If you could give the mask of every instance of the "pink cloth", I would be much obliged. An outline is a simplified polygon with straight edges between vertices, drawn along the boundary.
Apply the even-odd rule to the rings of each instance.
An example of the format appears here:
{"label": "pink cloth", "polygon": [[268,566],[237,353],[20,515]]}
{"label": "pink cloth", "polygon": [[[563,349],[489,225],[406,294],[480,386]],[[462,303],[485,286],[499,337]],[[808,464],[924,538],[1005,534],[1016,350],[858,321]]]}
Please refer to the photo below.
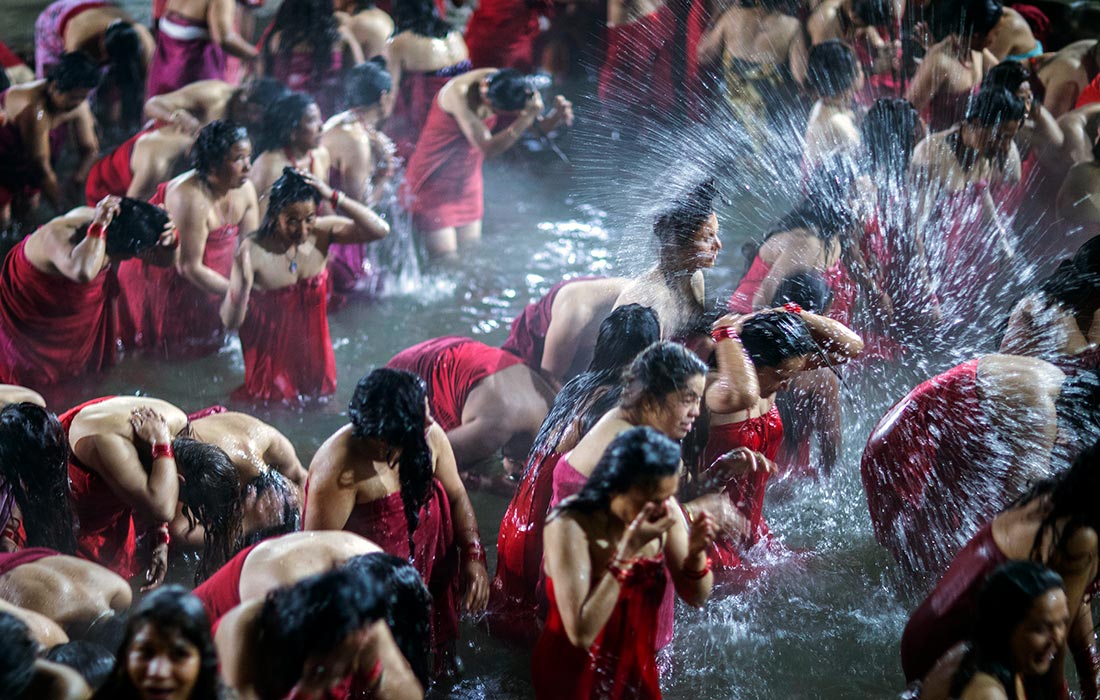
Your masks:
{"label": "pink cloth", "polygon": [[74,17],[87,10],[114,5],[114,3],[101,0],[57,0],[42,10],[35,23],[35,76],[39,79],[44,78],[50,69],[60,61],[60,57],[65,51],[65,41],[64,37],[67,25]]}
{"label": "pink cloth", "polygon": [[215,43],[205,21],[186,17],[176,12],[170,12],[159,21],[154,55],[149,70],[146,88],[146,98],[174,91],[197,81],[210,79],[221,80],[225,78],[226,56],[219,44]]}

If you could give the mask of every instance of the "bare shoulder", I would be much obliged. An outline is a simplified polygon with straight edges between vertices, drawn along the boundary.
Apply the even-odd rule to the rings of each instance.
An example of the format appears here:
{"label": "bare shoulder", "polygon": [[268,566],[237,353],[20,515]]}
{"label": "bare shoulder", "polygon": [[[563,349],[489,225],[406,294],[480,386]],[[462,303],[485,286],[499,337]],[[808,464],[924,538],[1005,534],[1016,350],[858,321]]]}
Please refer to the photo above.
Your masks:
{"label": "bare shoulder", "polygon": [[960,700],[1008,700],[1007,694],[1002,684],[994,677],[985,673],[977,672],[964,689],[960,696]]}

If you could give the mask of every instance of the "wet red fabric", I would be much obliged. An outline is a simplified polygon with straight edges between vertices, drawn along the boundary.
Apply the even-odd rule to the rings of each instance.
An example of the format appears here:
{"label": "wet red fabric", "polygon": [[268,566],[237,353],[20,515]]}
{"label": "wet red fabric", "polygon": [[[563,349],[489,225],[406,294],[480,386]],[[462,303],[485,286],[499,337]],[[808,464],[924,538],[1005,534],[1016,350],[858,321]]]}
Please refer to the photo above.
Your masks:
{"label": "wet red fabric", "polygon": [[[173,267],[157,267],[136,258],[119,264],[119,278],[122,291],[119,306],[120,336],[125,347],[146,349],[156,354],[176,358],[195,358],[214,353],[220,348],[224,332],[219,314],[223,296],[205,292],[188,281]],[[203,255],[203,265],[228,278],[231,270],[237,242],[238,226],[230,224],[211,230],[208,235]],[[168,183],[161,183],[150,203],[163,205]]]}
{"label": "wet red fabric", "polygon": [[0,41],[0,67],[5,69],[25,65],[24,61],[17,56],[4,42]]}
{"label": "wet red fabric", "polygon": [[521,364],[521,360],[502,350],[466,338],[450,336],[425,341],[400,352],[387,363],[386,367],[409,371],[421,377],[427,385],[428,400],[433,417],[446,432],[461,425],[462,411],[469,394],[476,384],[491,375],[515,365]]}
{"label": "wet red fabric", "polygon": [[132,182],[133,174],[131,161],[134,148],[139,138],[161,127],[161,123],[155,123],[135,134],[109,154],[95,163],[89,172],[85,188],[86,202],[88,206],[94,206],[107,195],[125,196]]}
{"label": "wet red fabric", "polygon": [[757,291],[770,272],[772,266],[765,262],[758,254],[753,260],[748,270],[742,278],[732,295],[728,303],[728,307],[731,312],[742,314],[747,314],[753,311],[752,301]]}
{"label": "wet red fabric", "polygon": [[551,452],[546,458],[528,469],[511,500],[501,522],[498,538],[496,571],[490,588],[489,629],[494,635],[510,641],[533,645],[539,634],[540,601],[537,593],[542,569],[543,545],[543,532],[553,490],[554,468],[562,455]]}
{"label": "wet red fabric", "polygon": [[502,345],[502,349],[522,359],[527,366],[536,371],[540,371],[545,345],[546,336],[552,320],[552,307],[558,293],[569,283],[602,278],[597,276],[589,276],[564,280],[556,284],[541,298],[525,307],[524,311],[513,320],[509,336]]}
{"label": "wet red fabric", "polygon": [[220,45],[212,39],[207,22],[186,17],[176,12],[169,12],[160,19],[153,59],[149,68],[146,89],[146,98],[174,91],[200,80],[223,80],[226,76],[226,55]]}
{"label": "wet red fabric", "polygon": [[526,72],[532,68],[534,63],[533,49],[535,40],[539,33],[538,15],[552,15],[553,3],[546,0],[482,0],[468,22],[464,36],[473,68],[516,68]]}
{"label": "wet red fabric", "polygon": [[118,292],[117,276],[111,267],[102,271],[88,283],[81,283],[37,270],[25,256],[25,240],[19,242],[6,256],[0,275],[0,382],[40,388],[89,372],[100,371],[114,364],[116,357],[115,339],[117,330],[114,302]]}
{"label": "wet red fabric", "polygon": [[385,132],[395,144],[397,155],[407,162],[412,154],[438,92],[449,80],[470,70],[471,64],[468,59],[459,63],[434,72],[423,72],[413,71],[403,72],[392,114],[386,123]]}
{"label": "wet red fabric", "polygon": [[[740,565],[742,553],[761,539],[769,535],[769,530],[763,518],[763,509],[766,486],[770,476],[766,470],[759,470],[738,477],[730,481],[724,492],[735,506],[749,521],[752,533],[748,541],[738,544],[725,537],[716,538],[712,552],[713,565],[717,569],[731,569]],[[705,464],[709,465],[724,454],[738,447],[744,447],[762,454],[770,460],[775,460],[783,438],[783,425],[778,409],[773,403],[771,409],[764,415],[739,422],[711,426],[704,459]]]}
{"label": "wet red fabric", "polygon": [[421,509],[419,522],[413,534],[414,551],[410,558],[408,527],[400,492],[369,502],[356,504],[343,529],[360,535],[374,542],[386,552],[410,560],[427,585],[433,599],[432,612],[432,646],[437,658],[458,639],[459,585],[458,549],[455,545],[450,503],[440,481],[433,478],[427,502]]}
{"label": "wet red fabric", "polygon": [[318,79],[314,77],[314,60],[312,50],[305,52],[293,50],[286,54],[273,55],[271,63],[271,75],[294,91],[304,92],[310,95],[318,105],[323,117],[327,118],[339,112],[343,101],[344,90],[342,82],[343,74],[343,53],[342,48],[333,48],[329,69]]}
{"label": "wet red fabric", "polygon": [[188,422],[193,422],[209,416],[229,412],[227,407],[220,405],[214,405],[188,414]]}
{"label": "wet red fabric", "polygon": [[[821,274],[833,296],[828,316],[848,326],[856,294],[856,286],[839,260]],[[747,314],[754,311],[752,304],[754,296],[773,267],[757,255],[730,298],[727,306],[732,313]]]}
{"label": "wet red fabric", "polygon": [[[699,69],[697,57],[697,46],[705,28],[706,12],[701,2],[692,0],[686,22],[685,46],[677,47],[677,18],[668,3],[646,16],[620,26],[608,27],[606,54],[599,75],[598,96],[603,103],[643,110],[651,116],[658,118],[679,112],[684,108],[678,96],[682,94],[691,108],[699,95]],[[675,52],[684,50],[684,73],[682,77],[675,75]]]}
{"label": "wet red fabric", "polygon": [[0,552],[0,576],[3,576],[20,566],[33,563],[47,557],[59,555],[59,552],[46,548],[36,547],[22,549],[12,552]]}
{"label": "wet red fabric", "polygon": [[[128,580],[140,571],[136,551],[136,535],[131,506],[122,501],[112,490],[103,477],[83,464],[75,456],[71,456],[68,469],[71,489],[70,498],[73,508],[74,520],[78,522],[77,541],[77,556],[102,565]],[[67,435],[80,410],[115,397],[107,396],[88,401],[59,415],[58,418]]]}
{"label": "wet red fabric", "polygon": [[656,700],[661,698],[657,666],[654,653],[658,623],[656,611],[665,593],[667,578],[663,557],[638,561],[634,566],[629,577],[622,585],[613,613],[589,649],[579,649],[569,641],[556,601],[552,579],[547,579],[547,595],[550,602],[550,613],[532,656],[532,675],[536,700]]}
{"label": "wet red fabric", "polygon": [[923,678],[947,650],[969,636],[981,587],[988,575],[1009,559],[997,546],[992,534],[992,523],[982,528],[956,556],[937,586],[913,613],[904,631],[901,642],[902,665],[907,682]]}
{"label": "wet red fabric", "polygon": [[[945,551],[944,528],[957,529],[957,516],[951,517],[952,492],[966,490],[985,463],[990,459],[986,441],[979,437],[993,433],[981,406],[976,384],[979,358],[959,365],[918,385],[884,415],[872,431],[861,460],[861,472],[876,539],[900,561],[914,561],[928,571],[939,572],[954,551]],[[996,513],[999,505],[972,503],[968,515],[984,523]],[[980,510],[988,510],[987,517],[981,517]]]}
{"label": "wet red fabric", "polygon": [[248,556],[258,544],[247,547],[239,552],[228,562],[201,584],[193,590],[193,594],[200,599],[213,626],[230,610],[241,603],[240,592],[240,582],[242,570]]}
{"label": "wet red fabric", "polygon": [[1074,109],[1079,109],[1087,105],[1100,102],[1100,75],[1097,75],[1084,89],[1079,96]]}
{"label": "wet red fabric", "polygon": [[[443,110],[436,98],[432,104],[413,153],[408,163],[401,191],[402,202],[413,218],[414,227],[422,232],[466,225],[482,219],[484,210],[482,168],[484,157],[482,151],[467,140],[454,117]],[[494,114],[485,121],[487,128],[492,129],[497,122]]]}
{"label": "wet red fabric", "polygon": [[327,317],[328,272],[324,269],[319,275],[299,280],[296,284],[276,290],[252,290],[247,315],[239,333],[245,366],[245,383],[232,394],[235,399],[297,403],[303,397],[314,397],[334,394],[336,389],[336,366]]}

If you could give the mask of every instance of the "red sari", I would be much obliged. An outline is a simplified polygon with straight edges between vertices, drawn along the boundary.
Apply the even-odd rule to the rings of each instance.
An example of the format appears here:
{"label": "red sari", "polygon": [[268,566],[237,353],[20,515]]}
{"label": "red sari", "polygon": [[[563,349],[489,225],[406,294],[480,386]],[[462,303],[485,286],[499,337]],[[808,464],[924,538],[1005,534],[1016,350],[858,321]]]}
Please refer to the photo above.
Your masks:
{"label": "red sari", "polygon": [[394,141],[397,155],[407,162],[412,154],[439,90],[452,78],[467,72],[471,69],[471,63],[468,59],[433,72],[404,72],[402,76],[392,114],[387,121],[384,131]]}
{"label": "red sari", "polygon": [[[409,160],[401,190],[401,202],[412,215],[414,227],[422,232],[461,226],[481,220],[484,212],[482,169],[484,155],[480,148],[470,143],[451,114],[445,112],[435,98],[429,112],[413,153]],[[484,122],[490,130],[496,125],[496,115],[492,115]]]}
{"label": "red sari", "polygon": [[31,564],[45,558],[59,555],[59,552],[46,548],[37,547],[33,548],[26,548],[11,552],[0,552],[0,577],[1,577],[22,565]]}
{"label": "red sari", "polygon": [[[220,306],[224,297],[203,291],[184,278],[174,267],[158,267],[133,258],[119,265],[119,276],[122,292],[119,306],[121,338],[124,346],[149,350],[158,355],[179,359],[191,359],[215,353],[221,346],[224,332],[220,318]],[[230,274],[237,242],[238,226],[233,223],[209,231],[203,254],[203,265],[227,278]],[[150,203],[163,206],[168,183],[161,183]]]}
{"label": "red sari", "polygon": [[509,336],[500,348],[522,359],[526,365],[536,372],[541,371],[541,363],[545,347],[546,338],[552,319],[552,307],[559,292],[568,284],[579,281],[603,279],[597,276],[588,276],[564,280],[556,284],[540,299],[526,306],[523,312],[514,319],[511,325]]}
{"label": "red sari", "polygon": [[93,208],[100,200],[109,195],[125,197],[133,179],[132,162],[133,151],[138,140],[145,135],[159,129],[163,124],[158,121],[152,123],[121,144],[112,152],[95,163],[89,172],[85,187],[86,203]]}
{"label": "red sari", "polygon": [[89,372],[97,372],[113,365],[115,360],[116,317],[114,303],[118,288],[116,272],[110,268],[103,270],[87,284],[40,271],[26,258],[24,239],[12,249],[5,259],[0,277],[0,382],[40,388]]}
{"label": "red sari", "polygon": [[[128,580],[139,572],[141,566],[137,560],[136,532],[131,506],[120,499],[100,474],[86,466],[74,456],[70,456],[68,471],[71,489],[70,497],[74,519],[78,523],[77,540],[77,556],[102,565]],[[58,418],[67,435],[77,415],[85,408],[115,398],[109,396],[90,400],[61,414]]]}
{"label": "red sari", "polygon": [[663,557],[638,561],[621,587],[614,611],[589,649],[579,649],[569,641],[557,604],[552,580],[547,578],[547,593],[550,603],[549,617],[533,653],[533,681],[536,700],[659,700],[661,696],[657,666],[654,653],[658,623],[656,612],[665,594],[667,576]]}
{"label": "red sari", "polygon": [[326,269],[314,277],[300,279],[296,284],[274,290],[252,290],[247,315],[239,333],[245,365],[245,383],[232,394],[235,399],[243,400],[297,403],[303,398],[331,395],[336,391],[336,366],[327,317],[328,273]]}
{"label": "red sari", "polygon": [[176,12],[169,12],[158,20],[155,52],[148,72],[146,98],[174,91],[198,81],[211,79],[223,81],[226,77],[226,55],[220,44],[214,40],[206,21],[186,17]]}
{"label": "red sari", "polygon": [[240,592],[241,574],[247,558],[259,543],[244,548],[200,585],[193,590],[193,594],[202,602],[212,627],[216,627],[219,620],[229,611],[241,603]]}
{"label": "red sari", "polygon": [[516,68],[525,72],[531,70],[534,64],[533,47],[539,31],[538,18],[540,14],[551,15],[554,4],[546,0],[481,0],[466,26],[465,38],[471,62],[475,68]]}
{"label": "red sari", "polygon": [[[839,260],[832,266],[820,274],[833,295],[827,316],[845,325],[849,324],[851,309],[855,302],[856,288],[854,283]],[[772,266],[757,255],[730,298],[727,306],[732,313],[746,314],[754,312],[752,301],[757,291],[770,272]]]}

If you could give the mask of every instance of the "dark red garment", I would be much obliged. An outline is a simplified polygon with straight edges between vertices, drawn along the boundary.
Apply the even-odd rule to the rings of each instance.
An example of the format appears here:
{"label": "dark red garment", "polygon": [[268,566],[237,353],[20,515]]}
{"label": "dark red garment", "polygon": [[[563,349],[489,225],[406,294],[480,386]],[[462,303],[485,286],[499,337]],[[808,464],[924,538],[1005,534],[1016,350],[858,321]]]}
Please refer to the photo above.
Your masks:
{"label": "dark red garment", "polygon": [[420,574],[433,598],[432,613],[432,646],[437,659],[458,639],[459,587],[459,553],[454,540],[454,529],[449,499],[439,479],[433,479],[427,502],[421,509],[419,522],[413,534],[414,551],[410,555],[408,527],[400,491],[367,503],[357,503],[343,528],[373,541],[387,553],[410,560]]}
{"label": "dark red garment", "polygon": [[614,611],[589,649],[579,649],[570,642],[555,599],[553,581],[548,578],[546,587],[551,609],[546,624],[533,653],[532,674],[536,700],[659,700],[661,696],[655,652],[658,618],[656,613],[664,596],[668,578],[663,557],[640,560],[635,563],[627,580],[622,583]]}
{"label": "dark red garment", "polygon": [[47,557],[58,556],[59,552],[46,548],[36,547],[20,549],[14,552],[0,552],[0,576],[3,576],[20,566],[33,563]]}
{"label": "dark red garment", "polygon": [[539,634],[540,601],[538,591],[542,567],[544,527],[552,496],[554,468],[562,455],[553,452],[526,471],[502,519],[498,536],[496,572],[490,588],[489,617],[489,629],[496,637],[533,646]]}
{"label": "dark red garment", "polygon": [[115,364],[117,327],[114,303],[118,293],[117,276],[112,268],[105,269],[87,284],[37,270],[27,258],[24,239],[12,249],[5,259],[0,277],[0,382],[21,385],[38,389],[90,372],[100,371]]}
{"label": "dark red garment", "polygon": [[25,65],[25,62],[14,53],[10,49],[4,42],[0,41],[0,68],[5,69]]}
{"label": "dark red garment", "polygon": [[[856,286],[839,260],[821,274],[833,295],[827,316],[848,326],[852,307],[856,296]],[[752,301],[759,288],[770,272],[772,266],[757,255],[730,298],[727,306],[732,313],[746,314],[754,312]]]}
{"label": "dark red garment", "polygon": [[387,121],[384,131],[394,141],[397,155],[407,162],[412,154],[438,92],[449,80],[470,70],[472,65],[468,59],[433,72],[403,71],[392,114]]}
{"label": "dark red garment", "polygon": [[330,66],[320,78],[314,76],[314,61],[312,49],[307,52],[292,50],[288,52],[275,53],[271,55],[270,74],[292,90],[309,94],[317,104],[325,119],[341,111],[344,103],[343,72],[344,57],[342,47],[332,49]]}
{"label": "dark red garment", "polygon": [[[900,74],[890,71],[883,73],[875,73],[872,68],[877,54],[868,40],[857,40],[851,44],[855,54],[862,67],[865,78],[864,87],[857,96],[857,100],[861,105],[868,107],[877,99],[887,97],[901,97],[903,87]],[[883,41],[888,43],[892,40],[889,31],[883,27],[873,28]],[[901,52],[900,47],[896,52],[897,59],[901,60]]]}
{"label": "dark red garment", "polygon": [[451,336],[425,341],[400,352],[387,363],[386,367],[409,371],[421,377],[426,383],[429,403],[433,418],[446,432],[461,425],[462,412],[470,391],[481,381],[491,375],[521,363],[518,358],[500,349],[466,338]]}
{"label": "dark red garment", "polygon": [[925,571],[936,574],[943,570],[959,546],[975,529],[959,533],[967,520],[979,525],[988,521],[1006,503],[987,496],[993,431],[983,411],[976,385],[979,360],[974,358],[920,384],[887,412],[874,428],[862,455],[861,472],[876,539],[900,561],[912,562]]}
{"label": "dark red garment", "polygon": [[[748,519],[752,533],[747,542],[735,543],[724,536],[715,540],[712,554],[713,564],[716,569],[731,569],[740,565],[743,552],[771,533],[763,519],[763,509],[766,487],[770,474],[765,470],[759,470],[735,478],[728,483],[724,492],[738,510]],[[770,460],[775,460],[783,438],[783,424],[775,403],[765,415],[739,422],[716,425],[712,423],[703,461],[708,466],[725,453],[739,447],[744,447],[762,454]]]}
{"label": "dark red garment", "polygon": [[[401,190],[401,202],[412,215],[414,227],[421,232],[426,232],[469,224],[482,219],[484,210],[482,168],[484,155],[480,148],[469,142],[453,116],[443,110],[436,98],[432,104],[413,153],[409,160]],[[496,125],[496,115],[492,115],[484,122],[490,130]]]}
{"label": "dark red garment", "polygon": [[188,423],[193,422],[209,416],[229,412],[227,407],[220,405],[214,405],[197,411],[192,413],[188,414]]}
{"label": "dark red garment", "polygon": [[[133,258],[119,265],[119,278],[122,291],[119,306],[120,334],[124,347],[148,349],[158,355],[176,358],[195,358],[214,353],[221,347],[224,331],[220,317],[222,296],[205,292],[189,282],[173,267],[158,267]],[[209,231],[203,255],[203,265],[224,276],[229,277],[237,244],[238,225],[228,224]],[[168,183],[161,183],[150,203],[163,205]]]}
{"label": "dark red garment", "polygon": [[992,523],[987,523],[958,553],[937,586],[912,614],[905,628],[901,642],[902,665],[907,682],[923,678],[947,650],[969,636],[976,611],[979,591],[988,575],[1009,560],[993,540]]}
{"label": "dark red garment", "polygon": [[1075,109],[1079,109],[1087,105],[1100,102],[1100,75],[1097,75],[1081,92],[1075,105]]}
{"label": "dark red garment", "polygon": [[202,602],[212,626],[216,624],[229,611],[241,603],[240,592],[241,573],[247,558],[259,542],[240,551],[228,562],[192,591]]}
{"label": "dark red garment", "polygon": [[[678,40],[677,17],[667,2],[650,14],[620,26],[608,27],[606,55],[599,75],[598,96],[603,103],[636,110],[640,109],[650,116],[660,119],[683,111],[686,105],[690,114],[696,112],[700,89],[697,47],[705,28],[706,12],[703,3],[698,0],[690,0],[683,42]],[[678,52],[683,52],[683,73],[678,76],[676,66]]]}
{"label": "dark red garment", "polygon": [[[32,154],[31,148],[25,144],[19,127],[15,121],[16,114],[7,114],[7,121],[0,121],[0,207],[9,204],[15,197],[29,198],[40,191],[41,179],[40,169]],[[56,162],[70,129],[67,122],[51,130],[49,134],[51,161]],[[0,92],[0,112],[3,112],[7,90]]]}
{"label": "dark red garment", "polygon": [[[136,533],[131,506],[118,497],[104,478],[78,460],[74,455],[69,460],[70,499],[73,509],[74,520],[78,523],[77,540],[77,556],[99,564],[130,580],[140,569],[136,552]],[[88,401],[57,416],[67,435],[77,415],[85,408],[115,398],[108,396]]]}
{"label": "dark red garment", "polygon": [[146,89],[146,98],[175,91],[192,83],[203,80],[224,80],[226,76],[226,55],[219,43],[215,42],[205,21],[186,17],[176,12],[169,12],[158,21],[154,56],[149,68]]}
{"label": "dark red garment", "polygon": [[523,312],[513,320],[508,338],[500,348],[511,353],[523,360],[526,365],[536,372],[541,371],[541,364],[545,346],[546,336],[552,320],[552,309],[554,301],[561,289],[572,282],[601,279],[598,275],[564,280],[556,284],[540,299],[526,306]]}
{"label": "dark red garment", "polygon": [[132,162],[133,150],[139,138],[163,126],[161,122],[154,122],[134,135],[109,154],[95,163],[89,172],[85,189],[87,206],[94,206],[107,195],[125,197],[133,179]]}
{"label": "dark red garment", "polygon": [[252,290],[247,315],[239,331],[245,366],[245,383],[232,394],[235,399],[297,403],[304,397],[328,396],[336,392],[336,366],[327,317],[328,273],[326,268],[319,275],[299,280],[296,284],[276,290]]}
{"label": "dark red garment", "polygon": [[546,0],[481,0],[469,21],[464,35],[473,68],[516,68],[526,73],[534,66],[533,46],[539,33],[538,18],[540,14],[547,16],[552,15],[553,3]]}
{"label": "dark red garment", "polygon": [[1049,18],[1040,8],[1034,5],[1025,3],[1012,3],[1008,5],[1022,16],[1029,26],[1035,39],[1041,44],[1049,41],[1051,30],[1051,22]]}

